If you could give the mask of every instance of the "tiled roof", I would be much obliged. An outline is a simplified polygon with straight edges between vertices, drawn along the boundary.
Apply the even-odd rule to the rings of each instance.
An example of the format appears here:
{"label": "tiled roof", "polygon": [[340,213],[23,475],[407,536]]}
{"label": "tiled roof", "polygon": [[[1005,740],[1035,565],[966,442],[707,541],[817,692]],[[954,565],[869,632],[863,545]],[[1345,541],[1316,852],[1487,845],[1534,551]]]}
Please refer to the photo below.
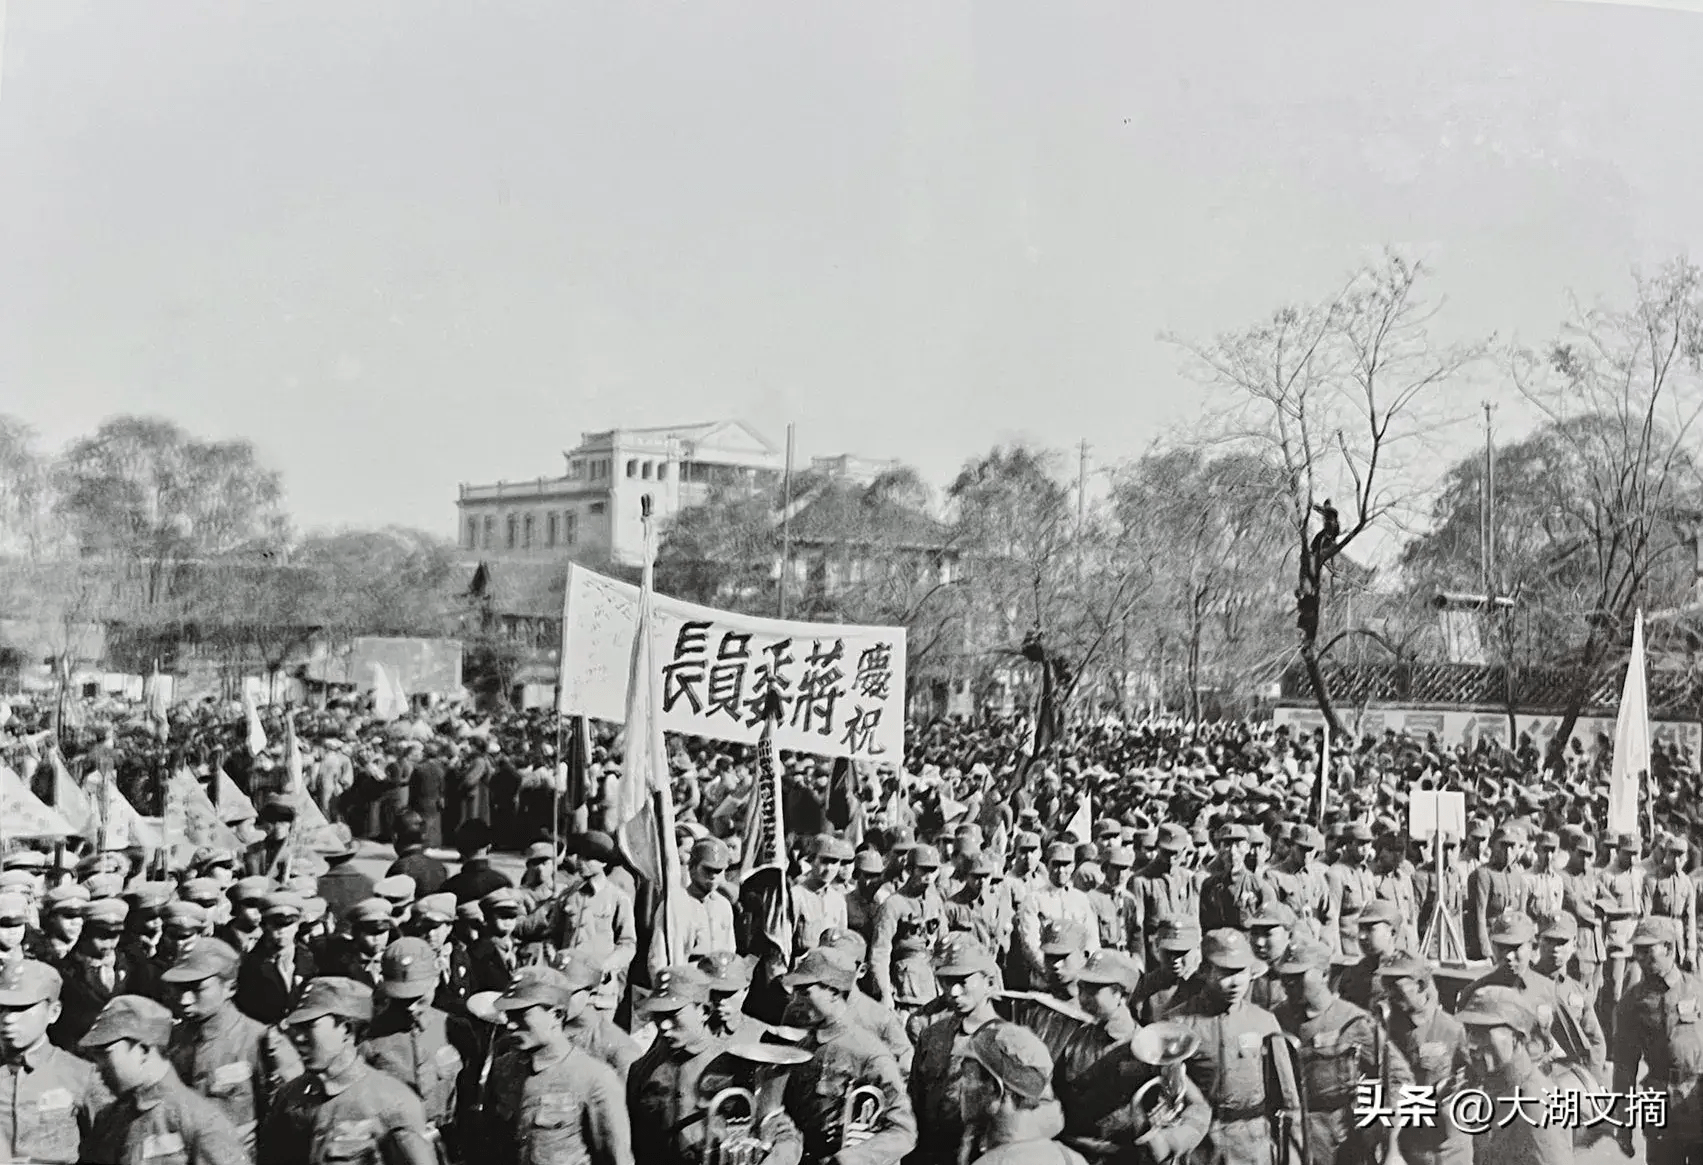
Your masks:
{"label": "tiled roof", "polygon": [[[1367,702],[1468,707],[1505,707],[1509,701],[1505,669],[1484,665],[1436,663],[1432,664],[1381,664],[1352,667],[1326,665],[1324,671],[1333,699],[1345,705]],[[1682,672],[1651,670],[1648,676],[1650,715],[1694,719],[1703,708],[1703,678]],[[1564,668],[1524,669],[1516,674],[1514,706],[1529,713],[1562,713],[1576,674]],[[1611,713],[1619,704],[1622,676],[1612,673],[1596,685],[1586,700],[1585,714]],[[1291,667],[1282,678],[1282,697],[1292,699],[1310,699],[1313,692],[1303,667]]]}
{"label": "tiled roof", "polygon": [[865,490],[851,483],[830,483],[821,487],[816,496],[794,512],[790,526],[791,536],[795,542],[814,543],[856,542],[860,531],[870,531],[869,541],[888,547],[916,549],[943,549],[951,542],[951,532],[946,526],[925,514],[888,500],[871,502]]}
{"label": "tiled roof", "polygon": [[489,561],[479,563],[469,572],[465,589],[468,596],[487,602],[496,613],[537,618],[560,618],[563,612],[568,566],[566,562]]}

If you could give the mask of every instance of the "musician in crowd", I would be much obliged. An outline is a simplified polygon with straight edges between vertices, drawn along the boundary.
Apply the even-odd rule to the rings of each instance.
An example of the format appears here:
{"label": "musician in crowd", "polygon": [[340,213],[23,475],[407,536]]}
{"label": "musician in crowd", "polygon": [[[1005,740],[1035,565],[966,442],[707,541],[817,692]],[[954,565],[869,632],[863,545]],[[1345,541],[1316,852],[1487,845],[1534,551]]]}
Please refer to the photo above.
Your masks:
{"label": "musician in crowd", "polygon": [[[861,936],[850,930],[830,929],[822,932],[820,946],[838,953],[857,968],[860,989],[848,998],[851,1021],[877,1037],[899,1065],[901,1072],[908,1076],[912,1066],[914,1050],[913,1041],[907,1033],[907,1024],[893,1008],[883,1005],[861,987],[869,982],[866,960],[867,949]],[[804,1026],[808,1017],[808,1006],[802,999],[789,998],[783,1017],[785,1025]],[[919,1010],[917,1014],[937,1018],[944,1013],[944,1002],[938,998],[930,1006]]]}
{"label": "musician in crowd", "polygon": [[966,1128],[964,1150],[958,1159],[974,1165],[1088,1165],[1082,1155],[1056,1140],[1065,1123],[1052,1086],[1054,1064],[1045,1044],[1033,1033],[1020,1025],[998,1021],[981,1026],[967,1041],[964,1053],[963,1109]]}
{"label": "musician in crowd", "polygon": [[[807,954],[783,980],[784,987],[807,1005],[806,1021],[810,1032],[802,1046],[815,1054],[811,1062],[795,1070],[788,1078],[784,1094],[786,1108],[803,1137],[805,1165],[896,1165],[916,1147],[917,1128],[905,1083],[896,1063],[877,1038],[852,1023],[848,1000],[856,988],[856,965],[833,951],[820,948]],[[859,1110],[846,1111],[849,1088],[872,1088],[879,1096],[879,1111],[868,1121]]]}
{"label": "musician in crowd", "polygon": [[1144,1023],[1154,1022],[1180,1003],[1185,996],[1200,991],[1203,984],[1201,973],[1201,931],[1192,919],[1160,919],[1152,944],[1156,961],[1137,987],[1132,1003],[1132,1009],[1137,1019]]}
{"label": "musician in crowd", "polygon": [[1062,1055],[1077,1027],[1087,1019],[1076,1004],[1078,978],[1088,958],[1087,931],[1082,925],[1069,921],[1047,923],[1040,943],[1043,959],[1041,990],[1015,998],[1010,1002],[1008,1018],[1034,1031],[1042,1040],[1055,1060]]}

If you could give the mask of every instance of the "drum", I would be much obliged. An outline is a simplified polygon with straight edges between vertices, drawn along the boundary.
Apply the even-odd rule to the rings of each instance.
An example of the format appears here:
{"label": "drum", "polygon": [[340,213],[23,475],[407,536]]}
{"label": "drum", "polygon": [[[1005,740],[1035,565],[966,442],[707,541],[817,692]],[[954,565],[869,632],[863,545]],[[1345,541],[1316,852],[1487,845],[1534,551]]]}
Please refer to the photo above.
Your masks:
{"label": "drum", "polygon": [[1608,1102],[1608,1094],[1588,1067],[1573,1061],[1559,1061],[1549,1066],[1553,1087],[1558,1094],[1578,1093],[1579,1099],[1580,1127],[1575,1131],[1574,1146],[1576,1150],[1587,1149],[1614,1133],[1615,1125],[1600,1117],[1598,1111],[1600,1104]]}

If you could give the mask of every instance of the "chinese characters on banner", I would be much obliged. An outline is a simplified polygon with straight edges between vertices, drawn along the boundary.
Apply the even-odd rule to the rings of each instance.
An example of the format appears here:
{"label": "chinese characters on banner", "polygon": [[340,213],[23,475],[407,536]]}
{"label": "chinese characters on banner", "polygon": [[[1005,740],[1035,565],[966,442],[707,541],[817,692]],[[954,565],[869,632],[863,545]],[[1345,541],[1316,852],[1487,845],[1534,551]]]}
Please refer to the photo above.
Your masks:
{"label": "chinese characters on banner", "polygon": [[[873,762],[903,763],[906,632],[901,628],[862,627],[762,619],[708,608],[657,595],[654,651],[661,664],[661,709],[664,730],[737,743],[755,743],[762,731],[764,706],[771,691],[779,697],[783,713],[774,738],[775,748]],[[565,604],[559,710],[617,723],[623,721],[639,589],[576,566],[570,566]]]}

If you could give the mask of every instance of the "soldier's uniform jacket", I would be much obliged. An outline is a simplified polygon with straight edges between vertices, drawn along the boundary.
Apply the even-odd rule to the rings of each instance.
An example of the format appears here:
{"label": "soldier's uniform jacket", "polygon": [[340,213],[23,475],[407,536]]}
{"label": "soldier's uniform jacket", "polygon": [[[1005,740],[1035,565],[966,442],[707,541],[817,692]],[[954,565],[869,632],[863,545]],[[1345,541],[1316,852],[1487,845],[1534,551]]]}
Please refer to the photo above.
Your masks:
{"label": "soldier's uniform jacket", "polygon": [[[1532,1121],[1534,1106],[1529,1098],[1541,1097],[1557,1087],[1542,1069],[1534,1067],[1525,1079],[1499,1081],[1492,1094],[1495,1098],[1495,1111],[1488,1130],[1474,1138],[1475,1160],[1513,1165],[1570,1165],[1574,1158],[1574,1129],[1564,1122]],[[1522,1106],[1515,1096],[1528,1098]]]}
{"label": "soldier's uniform jacket", "polygon": [[1523,910],[1529,897],[1524,873],[1511,867],[1499,869],[1486,864],[1474,869],[1468,879],[1467,925],[1464,932],[1470,958],[1492,958],[1493,948],[1489,938],[1490,925],[1505,912]]}
{"label": "soldier's uniform jacket", "polygon": [[926,1002],[938,993],[928,956],[934,944],[946,930],[945,904],[932,887],[926,887],[921,894],[897,893],[885,900],[877,909],[869,956],[870,967],[878,985],[896,995]]}
{"label": "soldier's uniform jacket", "polygon": [[[1276,1012],[1280,1025],[1297,1040],[1313,1161],[1330,1162],[1354,1131],[1353,1109],[1358,1081],[1377,1078],[1376,1023],[1368,1012],[1338,997],[1316,1014],[1310,1014],[1302,1007],[1287,1003]],[[1398,1050],[1386,1044],[1387,1095],[1398,1095],[1400,1087],[1414,1083],[1411,1071]]]}
{"label": "soldier's uniform jacket", "polygon": [[973,894],[967,885],[946,900],[947,924],[950,930],[972,934],[981,945],[992,951],[1001,952],[1009,950],[1016,919],[1008,896],[984,884],[979,892]]}
{"label": "soldier's uniform jacket", "polygon": [[1438,907],[1457,918],[1464,917],[1467,875],[1457,859],[1452,865],[1446,865],[1439,880],[1434,867],[1428,866],[1415,872],[1414,879],[1415,896],[1418,902],[1417,924],[1421,934],[1428,932]]}
{"label": "soldier's uniform jacket", "polygon": [[[894,1010],[858,990],[848,997],[849,1017],[852,1023],[875,1036],[895,1059],[902,1074],[909,1076],[913,1062],[914,1048],[907,1024]],[[919,1033],[929,1023],[947,1013],[944,998],[937,997],[910,1017],[910,1024],[916,1025]],[[790,1000],[782,1018],[782,1023],[796,1027],[809,1027],[808,1006]]]}
{"label": "soldier's uniform jacket", "polygon": [[504,1056],[493,1068],[492,1104],[498,1125],[513,1139],[498,1159],[518,1165],[632,1165],[634,1160],[631,1129],[621,1082],[612,1068],[575,1047],[568,1054],[544,1061],[515,1054]]}
{"label": "soldier's uniform jacket", "polygon": [[1202,885],[1199,912],[1199,922],[1202,931],[1222,928],[1244,929],[1247,921],[1255,916],[1264,902],[1266,886],[1253,872],[1244,868],[1231,871],[1217,870],[1208,876]]}
{"label": "soldier's uniform jacket", "polygon": [[1597,872],[1600,906],[1617,908],[1620,917],[1608,918],[1605,913],[1605,954],[1610,953],[1615,946],[1628,946],[1638,919],[1644,915],[1646,906],[1646,873],[1637,866],[1625,870],[1608,869]]}
{"label": "soldier's uniform jacket", "polygon": [[1542,924],[1558,916],[1563,908],[1566,889],[1566,875],[1558,871],[1533,871],[1527,873],[1528,893],[1527,913]]}
{"label": "soldier's uniform jacket", "polygon": [[1580,982],[1563,971],[1551,975],[1553,1005],[1556,1011],[1568,1014],[1584,1035],[1590,1050],[1590,1063],[1597,1066],[1606,1060],[1607,1042],[1595,1007],[1595,999]]}
{"label": "soldier's uniform jacket", "polygon": [[374,1018],[359,1049],[366,1061],[412,1088],[421,1100],[428,1122],[441,1128],[450,1123],[454,1115],[457,1083],[465,1064],[462,1055],[451,1039],[449,1015],[429,1006],[416,1017],[400,1007],[385,1007]]}
{"label": "soldier's uniform jacket", "polygon": [[1547,1031],[1552,1023],[1556,1006],[1555,983],[1547,977],[1529,968],[1517,976],[1511,974],[1500,966],[1470,984],[1461,991],[1459,998],[1464,1000],[1484,986],[1500,986],[1512,988],[1525,994],[1527,1001]]}
{"label": "soldier's uniform jacket", "polygon": [[704,1075],[712,1063],[724,1055],[728,1040],[705,1035],[699,1043],[677,1051],[660,1038],[634,1063],[627,1076],[626,1099],[631,1121],[634,1157],[648,1165],[690,1165],[700,1160],[704,1131],[702,1115],[714,1093]]}
{"label": "soldier's uniform jacket", "polygon": [[1649,875],[1645,895],[1646,916],[1674,918],[1679,924],[1682,932],[1680,958],[1689,962],[1695,962],[1697,950],[1696,905],[1695,888],[1686,874],[1676,872],[1670,875]]}
{"label": "soldier's uniform jacket", "polygon": [[1200,1046],[1187,1065],[1187,1073],[1213,1108],[1212,1125],[1195,1159],[1203,1165],[1271,1165],[1274,1149],[1266,1107],[1264,1041],[1282,1030],[1273,1013],[1246,1003],[1231,1011],[1208,993],[1191,993],[1166,1015],[1167,1020],[1189,1027],[1199,1038]]}
{"label": "soldier's uniform jacket", "polygon": [[[813,1060],[794,1069],[785,1083],[784,1105],[803,1138],[803,1160],[810,1165],[832,1161],[839,1165],[895,1165],[916,1147],[917,1127],[905,1083],[893,1058],[873,1035],[851,1024],[825,1024],[813,1030],[803,1046],[815,1053]],[[881,1091],[885,1104],[873,1134],[859,1145],[841,1150],[842,1120],[847,1094],[858,1085],[873,1085]]]}
{"label": "soldier's uniform jacket", "polygon": [[587,1008],[578,1019],[570,1021],[564,1025],[564,1031],[575,1047],[608,1066],[624,1081],[630,1066],[640,1058],[642,1051],[637,1042],[607,1015],[592,1008]]}
{"label": "soldier's uniform jacket", "polygon": [[1173,1120],[1158,1129],[1151,1122],[1152,1108],[1134,1103],[1134,1093],[1156,1074],[1155,1068],[1135,1060],[1126,1037],[1105,1043],[1097,1058],[1082,1063],[1067,1082],[1060,1082],[1061,1095],[1068,1089],[1067,1131],[1117,1145],[1123,1154],[1133,1153],[1136,1140],[1150,1132],[1157,1132],[1155,1148],[1160,1160],[1180,1161],[1204,1140],[1212,1124],[1212,1109],[1194,1080],[1185,1075],[1180,1110]]}
{"label": "soldier's uniform jacket", "polygon": [[1376,880],[1371,870],[1363,864],[1350,864],[1340,861],[1326,867],[1331,909],[1338,921],[1335,933],[1325,935],[1325,942],[1347,958],[1359,958],[1358,917],[1363,908],[1376,898]]}
{"label": "soldier's uniform jacket", "polygon": [[1582,970],[1602,964],[1607,957],[1601,928],[1600,901],[1602,894],[1601,871],[1589,868],[1577,874],[1563,874],[1562,911],[1574,916],[1578,925],[1575,957]]}
{"label": "soldier's uniform jacket", "polygon": [[1030,996],[1013,999],[1003,1004],[1008,1020],[1026,1027],[1040,1037],[1056,1061],[1063,1054],[1075,1032],[1084,1024],[1080,1018],[1063,1010],[1068,1005],[1052,996],[1041,993],[1036,993]]}
{"label": "soldier's uniform jacket", "polygon": [[424,1151],[431,1137],[421,1101],[407,1085],[367,1064],[357,1055],[349,1064],[323,1078],[309,1072],[285,1085],[261,1126],[256,1145],[256,1165],[381,1165],[396,1158],[387,1155],[386,1145],[411,1145],[415,1154]]}
{"label": "soldier's uniform jacket", "polygon": [[923,1030],[917,1042],[914,1069],[908,1074],[911,1101],[916,1118],[918,1157],[923,1160],[954,1162],[965,1128],[956,1085],[962,1066],[962,1051],[968,1037],[957,1014],[946,1014],[938,1017]]}
{"label": "soldier's uniform jacket", "polygon": [[551,902],[523,918],[516,931],[518,941],[542,940],[563,954],[576,955],[608,971],[625,972],[636,952],[636,933],[632,898],[605,877],[570,886]]}
{"label": "soldier's uniform jacket", "polygon": [[[1645,977],[1625,991],[1614,1012],[1613,1089],[1623,1093],[1636,1084],[1669,1093],[1669,1114],[1696,1106],[1700,1066],[1703,1062],[1703,978],[1675,967],[1662,976]],[[1637,1082],[1637,1069],[1641,1060],[1648,1072],[1642,1082]]]}
{"label": "soldier's uniform jacket", "polygon": [[[1102,889],[1083,891],[1094,914],[1099,945],[1103,949],[1122,951],[1128,946],[1127,916],[1117,896]],[[983,943],[993,949],[997,949],[997,943]]]}
{"label": "soldier's uniform jacket", "polygon": [[1267,876],[1277,901],[1289,907],[1297,916],[1297,935],[1306,934],[1324,942],[1326,932],[1328,888],[1321,869],[1310,863],[1298,871],[1272,867]]}
{"label": "soldier's uniform jacket", "polygon": [[1383,966],[1394,959],[1395,955],[1380,957],[1365,953],[1360,961],[1343,969],[1336,985],[1336,991],[1341,998],[1356,1007],[1370,1011],[1381,996],[1381,986],[1377,972]]}
{"label": "soldier's uniform jacket", "polygon": [[1471,1165],[1473,1158],[1473,1139],[1453,1122],[1446,1100],[1457,1090],[1466,1066],[1465,1028],[1437,1005],[1416,1021],[1398,1012],[1391,1015],[1390,1040],[1406,1061],[1417,1084],[1427,1087],[1438,1100],[1436,1120],[1430,1127],[1415,1125],[1403,1128],[1398,1135],[1399,1150],[1406,1165]]}
{"label": "soldier's uniform jacket", "polygon": [[[829,888],[814,888],[801,884],[793,887],[792,894],[796,917],[794,927],[795,955],[801,955],[815,947],[822,931],[829,928],[846,929],[848,923],[845,898],[840,891]],[[689,946],[688,953],[693,954],[736,949],[732,945],[718,946]],[[714,937],[706,934],[702,940],[705,944],[714,941]]]}
{"label": "soldier's uniform jacket", "polygon": [[1181,1005],[1185,1000],[1203,990],[1203,984],[1197,973],[1181,980],[1173,977],[1165,966],[1161,966],[1143,977],[1131,999],[1131,1009],[1137,1019],[1144,1024],[1156,1022]]}
{"label": "soldier's uniform jacket", "polygon": [[236,1129],[214,1103],[188,1088],[169,1067],[161,1080],[116,1100],[97,1117],[84,1142],[80,1160],[108,1165],[248,1165],[249,1158]]}
{"label": "soldier's uniform jacket", "polygon": [[42,931],[32,928],[26,932],[23,948],[23,956],[59,968],[65,959],[69,957],[76,944],[68,944],[52,938]]}
{"label": "soldier's uniform jacket", "polygon": [[103,982],[99,966],[79,948],[58,966],[63,977],[60,1018],[50,1027],[49,1036],[60,1047],[75,1047],[92,1026],[100,1011],[112,997],[122,994],[135,994],[153,998],[157,995],[157,987],[150,966],[138,956],[119,950],[114,952],[113,979],[110,988]]}
{"label": "soldier's uniform jacket", "polygon": [[1137,901],[1137,925],[1141,933],[1143,952],[1151,964],[1151,944],[1164,920],[1198,921],[1201,907],[1201,889],[1205,879],[1201,872],[1172,863],[1168,870],[1163,868],[1164,859],[1158,859],[1139,875],[1131,886]]}
{"label": "soldier's uniform jacket", "polygon": [[43,1039],[10,1061],[0,1065],[0,1159],[38,1162],[42,1165],[72,1165],[79,1160],[80,1138],[88,1132],[96,1115],[110,1101],[91,1064]]}
{"label": "soldier's uniform jacket", "polygon": [[688,955],[737,950],[737,932],[733,903],[720,891],[712,891],[701,898],[694,891],[679,896],[680,926],[685,937],[683,949]]}
{"label": "soldier's uniform jacket", "polygon": [[1387,873],[1374,873],[1374,899],[1390,902],[1395,906],[1401,920],[1395,931],[1398,949],[1417,950],[1419,939],[1417,925],[1419,912],[1417,891],[1413,873],[1404,863],[1402,867]]}
{"label": "soldier's uniform jacket", "polygon": [[275,1029],[264,1027],[229,1004],[197,1026],[182,1022],[175,1025],[167,1054],[181,1081],[212,1101],[225,1115],[243,1138],[244,1145],[252,1151],[256,1130],[279,1088],[302,1073],[300,1058],[287,1038]]}

